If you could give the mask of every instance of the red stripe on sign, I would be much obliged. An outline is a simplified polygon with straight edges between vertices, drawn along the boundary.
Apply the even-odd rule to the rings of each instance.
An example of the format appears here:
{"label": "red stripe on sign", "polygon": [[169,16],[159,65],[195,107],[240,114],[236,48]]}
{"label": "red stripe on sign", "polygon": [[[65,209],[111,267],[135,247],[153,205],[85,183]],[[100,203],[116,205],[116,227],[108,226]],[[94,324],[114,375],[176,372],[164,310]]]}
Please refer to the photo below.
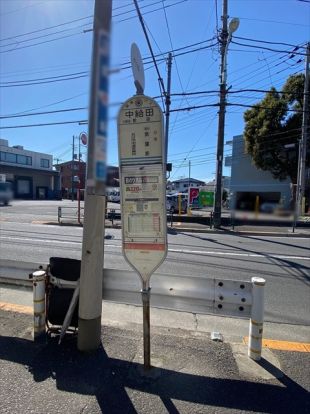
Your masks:
{"label": "red stripe on sign", "polygon": [[132,249],[141,250],[157,250],[164,251],[165,249],[165,245],[163,244],[142,243],[124,243],[124,249],[128,249],[128,250]]}

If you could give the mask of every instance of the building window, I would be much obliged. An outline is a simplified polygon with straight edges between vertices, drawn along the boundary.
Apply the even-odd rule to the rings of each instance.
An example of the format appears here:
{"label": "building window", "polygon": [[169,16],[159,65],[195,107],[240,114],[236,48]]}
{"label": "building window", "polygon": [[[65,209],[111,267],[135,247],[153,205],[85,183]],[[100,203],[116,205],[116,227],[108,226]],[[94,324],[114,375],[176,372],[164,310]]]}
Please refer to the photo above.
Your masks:
{"label": "building window", "polygon": [[49,159],[41,159],[40,162],[40,166],[44,168],[49,168]]}
{"label": "building window", "polygon": [[6,162],[15,163],[17,162],[17,159],[16,154],[10,153],[5,153],[5,160]]}
{"label": "building window", "polygon": [[17,155],[17,162],[18,164],[27,165],[32,165],[32,157],[23,155]]}
{"label": "building window", "polygon": [[25,165],[32,165],[32,157],[28,156],[11,153],[5,152],[0,152],[0,161],[5,161],[5,162],[18,164]]}

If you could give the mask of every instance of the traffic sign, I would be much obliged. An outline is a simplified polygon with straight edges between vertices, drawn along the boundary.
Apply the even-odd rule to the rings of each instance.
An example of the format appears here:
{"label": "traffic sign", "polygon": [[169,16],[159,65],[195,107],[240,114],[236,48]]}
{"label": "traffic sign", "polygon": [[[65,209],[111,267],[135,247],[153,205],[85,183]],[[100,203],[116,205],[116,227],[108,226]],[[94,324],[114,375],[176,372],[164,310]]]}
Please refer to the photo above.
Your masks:
{"label": "traffic sign", "polygon": [[79,137],[81,141],[81,142],[83,145],[87,145],[88,138],[86,133],[85,132],[81,132]]}
{"label": "traffic sign", "polygon": [[143,63],[140,52],[138,47],[134,42],[131,46],[131,60],[132,70],[134,78],[134,82],[137,89],[137,94],[143,94],[145,86],[145,80]]}
{"label": "traffic sign", "polygon": [[142,95],[137,95],[127,100],[120,109],[118,117],[118,131],[120,175],[123,245],[123,253],[127,261],[139,274],[143,282],[147,285],[152,274],[165,258],[167,253],[167,242],[165,192],[166,176],[164,159],[163,126],[163,116],[160,106],[152,99]]}

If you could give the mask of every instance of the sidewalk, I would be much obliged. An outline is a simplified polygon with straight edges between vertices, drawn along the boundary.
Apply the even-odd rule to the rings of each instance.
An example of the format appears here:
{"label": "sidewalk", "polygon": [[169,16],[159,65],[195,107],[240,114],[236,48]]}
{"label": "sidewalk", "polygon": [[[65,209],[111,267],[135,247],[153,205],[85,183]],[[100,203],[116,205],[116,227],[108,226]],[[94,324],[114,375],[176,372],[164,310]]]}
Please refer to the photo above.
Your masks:
{"label": "sidewalk", "polygon": [[[72,413],[139,413],[143,414],[172,413],[248,413],[252,412],[279,413],[309,413],[310,406],[307,392],[310,388],[310,382],[308,373],[309,353],[264,349],[261,364],[248,359],[242,337],[247,331],[248,321],[235,319],[155,309],[151,308],[151,360],[153,367],[146,375],[143,369],[142,312],[140,307],[103,302],[102,319],[102,347],[95,353],[88,355],[77,352],[76,337],[68,335],[59,347],[54,337],[45,344],[39,345],[33,343],[32,334],[31,292],[20,289],[0,288],[0,413],[58,413],[66,411]],[[302,339],[308,334],[300,329],[290,338],[291,327],[265,325],[265,337],[272,334],[279,339],[283,330],[284,339]],[[224,334],[224,342],[211,341],[209,332],[216,329]],[[4,307],[4,302],[13,304]]]}

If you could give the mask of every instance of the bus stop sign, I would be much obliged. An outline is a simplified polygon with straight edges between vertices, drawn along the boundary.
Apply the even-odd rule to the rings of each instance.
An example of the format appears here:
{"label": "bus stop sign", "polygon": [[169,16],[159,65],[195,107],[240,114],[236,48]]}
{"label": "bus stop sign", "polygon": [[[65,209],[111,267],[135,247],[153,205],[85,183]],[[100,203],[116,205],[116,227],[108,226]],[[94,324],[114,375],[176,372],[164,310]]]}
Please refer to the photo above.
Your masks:
{"label": "bus stop sign", "polygon": [[164,149],[163,118],[162,111],[158,104],[152,99],[143,95],[136,95],[125,102],[120,109],[118,117],[118,131],[122,224],[122,240],[123,254],[128,263],[137,271],[141,278],[144,286],[148,285],[151,275],[166,257],[167,249],[166,202],[165,204],[166,178]]}

